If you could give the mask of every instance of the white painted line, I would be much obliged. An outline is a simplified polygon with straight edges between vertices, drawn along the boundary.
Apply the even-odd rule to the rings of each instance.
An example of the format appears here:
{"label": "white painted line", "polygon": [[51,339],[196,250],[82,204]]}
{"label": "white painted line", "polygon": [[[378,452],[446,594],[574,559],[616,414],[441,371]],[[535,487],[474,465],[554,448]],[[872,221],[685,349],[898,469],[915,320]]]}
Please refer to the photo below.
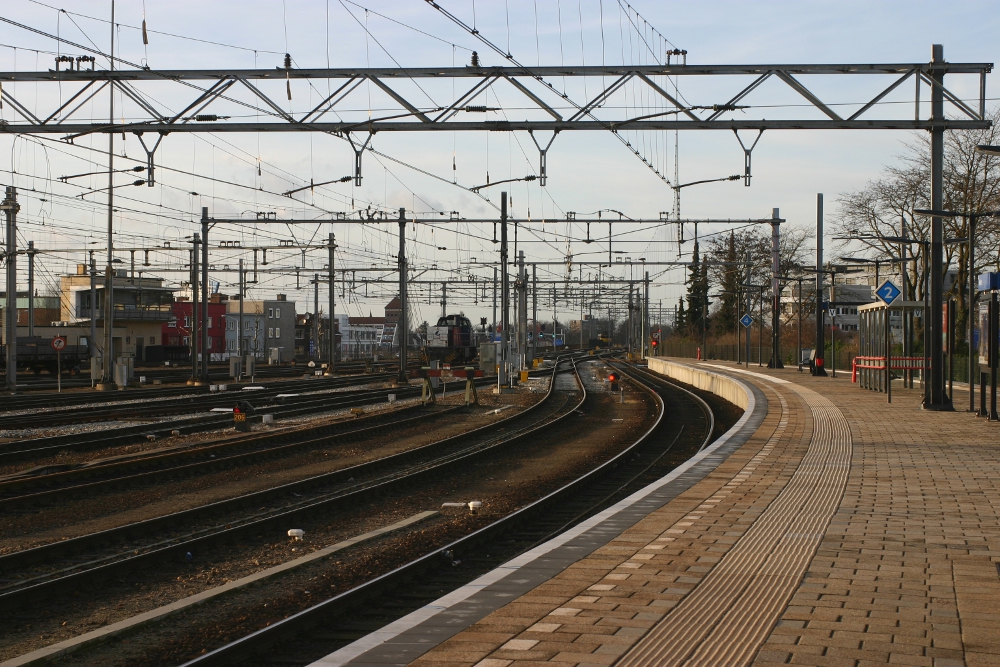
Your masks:
{"label": "white painted line", "polygon": [[57,643],[0,663],[0,667],[20,667],[50,661],[83,647],[104,641],[122,633],[165,618],[185,609],[224,594],[317,560],[354,545],[424,520],[439,513],[435,511],[425,511],[384,527],[345,540],[293,560],[182,599],[172,603],[123,620],[88,633]]}

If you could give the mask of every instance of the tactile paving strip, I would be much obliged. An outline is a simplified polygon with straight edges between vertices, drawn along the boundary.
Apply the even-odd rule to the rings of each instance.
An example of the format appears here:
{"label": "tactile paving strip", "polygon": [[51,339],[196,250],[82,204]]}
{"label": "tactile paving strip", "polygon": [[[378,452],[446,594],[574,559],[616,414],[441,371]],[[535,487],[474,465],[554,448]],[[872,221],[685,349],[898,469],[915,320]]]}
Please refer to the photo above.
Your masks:
{"label": "tactile paving strip", "polygon": [[[704,666],[721,665],[744,665],[750,662],[774,625],[800,581],[842,496],[846,483],[851,454],[851,436],[846,418],[832,402],[812,390],[789,383],[781,384],[800,395],[813,414],[814,430],[808,451],[785,488],[740,540],[694,590],[621,659],[620,667],[639,667],[652,664]],[[720,493],[746,479],[756,464],[752,460]],[[781,435],[777,430],[768,445],[772,446]],[[783,411],[788,407],[781,397]],[[767,456],[763,449],[758,456]]]}

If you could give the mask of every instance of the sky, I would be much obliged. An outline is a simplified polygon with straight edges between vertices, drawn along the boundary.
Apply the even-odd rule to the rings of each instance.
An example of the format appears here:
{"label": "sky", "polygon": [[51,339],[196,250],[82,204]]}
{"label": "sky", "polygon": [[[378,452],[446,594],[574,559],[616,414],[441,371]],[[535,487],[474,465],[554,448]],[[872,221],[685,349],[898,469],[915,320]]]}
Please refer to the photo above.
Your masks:
{"label": "sky", "polygon": [[[994,62],[999,19],[994,3],[976,2],[688,2],[593,0],[444,1],[440,5],[526,65],[647,63],[664,44],[686,50],[689,64],[927,62],[933,43],[943,44],[948,62]],[[157,151],[157,186],[118,190],[131,211],[118,214],[116,246],[182,246],[204,206],[220,217],[266,209],[281,217],[311,217],[369,207],[428,215],[457,210],[462,217],[496,217],[500,186],[484,190],[485,199],[461,188],[539,172],[537,151],[526,133],[384,133],[373,138],[374,149],[405,164],[372,154],[363,155],[363,185],[340,184],[298,194],[300,205],[279,193],[352,173],[354,156],[345,142],[326,135],[257,134],[170,135]],[[485,65],[503,65],[503,58],[424,1],[324,0],[160,1],[120,0],[115,4],[119,57],[157,69],[275,68],[289,52],[295,67],[466,66],[475,49]],[[814,227],[816,193],[825,193],[828,228],[835,226],[838,195],[862,188],[917,138],[903,131],[795,131],[766,131],[753,151],[752,184],[725,182],[684,188],[680,207],[683,217],[762,218],[777,208],[790,226]],[[606,228],[590,232],[605,239],[588,245],[585,226],[536,222],[568,212],[622,211],[629,216],[655,219],[675,205],[671,188],[607,132],[559,134],[548,154],[548,183],[510,183],[513,214],[534,221],[518,237],[527,261],[597,261],[607,253]],[[106,137],[79,139],[76,148],[0,135],[0,182],[36,192],[24,192],[22,238],[45,248],[105,247],[104,195],[75,195],[106,184],[106,176],[85,177],[64,185],[56,177],[106,168],[103,156],[85,147],[106,149]],[[382,268],[395,260],[395,225],[315,225],[287,228],[245,226],[220,229],[217,238],[240,240],[244,247],[281,241],[297,246],[322,243],[330,231],[337,233],[338,264]],[[492,271],[470,269],[469,261],[496,261],[491,225],[411,225],[409,260],[426,278],[469,277],[492,280]],[[10,0],[0,16],[105,51],[109,46],[111,1]],[[680,183],[743,174],[743,151],[730,131],[688,131],[678,135],[677,173]],[[313,301],[308,279],[326,264],[326,251],[291,249],[272,252],[270,267],[286,270],[261,277],[250,297],[281,291],[300,301]],[[0,71],[50,69],[54,52],[79,55],[79,49],[0,22]],[[624,255],[654,261],[686,260],[692,244],[678,247],[673,225],[621,228],[613,247]],[[772,79],[748,98],[747,118],[820,118],[798,95]],[[847,107],[865,102],[891,79],[855,77],[813,77],[805,82],[825,100]],[[625,136],[671,181],[675,180],[674,133]],[[691,104],[722,103],[750,80],[715,77],[678,85]],[[352,314],[379,313],[393,287],[363,283],[361,277],[344,287],[344,307]],[[363,85],[342,104],[343,119],[391,113],[389,99]],[[265,91],[295,114],[316,103],[327,85],[321,80],[312,87],[296,81],[289,102],[279,81]],[[451,82],[425,82],[419,89],[404,80],[397,88],[422,108],[448,103]],[[673,304],[684,290],[682,270],[654,271],[652,301]],[[22,84],[10,94],[43,110],[61,93],[50,84]],[[178,252],[157,251],[149,270],[175,284],[185,278]],[[476,318],[490,315],[480,289],[454,292],[449,305]],[[879,111],[888,117],[913,118],[913,86],[904,84]],[[533,113],[511,91],[498,88],[477,103],[497,105],[513,118]],[[440,288],[413,287],[417,321],[437,317]],[[164,108],[183,108],[191,96],[177,86],[148,89]],[[593,95],[600,80],[552,81],[578,103]],[[52,253],[44,266],[49,284],[84,254]],[[978,98],[978,78],[954,74],[947,86],[964,99]],[[141,159],[142,148],[132,136],[116,145],[116,154]],[[239,251],[213,249],[213,264],[235,267]],[[987,78],[988,106],[996,106],[1000,93],[994,73]],[[560,319],[571,319],[579,304],[556,303]],[[234,273],[218,272],[222,292],[233,291]],[[106,100],[80,112],[106,118]],[[563,277],[561,267],[540,267],[540,277]],[[11,123],[21,120],[6,103],[0,115]],[[573,265],[574,276],[596,273],[597,267]],[[150,44],[144,47],[138,27],[145,16]],[[616,266],[611,274],[631,278],[627,270]],[[725,229],[701,227],[702,236]]]}

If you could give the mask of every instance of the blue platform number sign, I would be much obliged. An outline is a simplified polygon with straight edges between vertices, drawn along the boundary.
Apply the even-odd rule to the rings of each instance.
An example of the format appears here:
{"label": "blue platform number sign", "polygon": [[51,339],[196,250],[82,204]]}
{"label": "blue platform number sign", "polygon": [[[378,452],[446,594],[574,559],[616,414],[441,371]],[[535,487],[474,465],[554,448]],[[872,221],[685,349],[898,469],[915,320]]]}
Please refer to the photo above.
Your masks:
{"label": "blue platform number sign", "polygon": [[741,317],[740,322],[745,328],[749,328],[753,322],[753,318],[749,314],[745,314]]}
{"label": "blue platform number sign", "polygon": [[880,286],[876,292],[877,296],[887,305],[891,305],[899,296],[901,292],[891,281],[887,280]]}

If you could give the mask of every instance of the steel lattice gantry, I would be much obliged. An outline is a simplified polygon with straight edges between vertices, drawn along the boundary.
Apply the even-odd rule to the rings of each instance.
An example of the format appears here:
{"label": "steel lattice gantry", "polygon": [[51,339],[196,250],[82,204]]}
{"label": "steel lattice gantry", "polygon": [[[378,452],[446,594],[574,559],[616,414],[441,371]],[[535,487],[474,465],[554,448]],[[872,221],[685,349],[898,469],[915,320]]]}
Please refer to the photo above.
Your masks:
{"label": "steel lattice gantry", "polygon": [[[452,131],[525,131],[534,132],[648,130],[881,129],[971,129],[987,127],[985,78],[993,64],[935,62],[892,64],[690,65],[396,68],[143,70],[52,70],[41,72],[0,72],[3,101],[22,119],[0,123],[0,133],[81,135],[96,132],[308,132],[353,133]],[[822,99],[801,81],[803,77],[831,76],[870,77],[880,75],[887,79],[874,95],[845,116],[835,110],[840,105]],[[770,97],[760,104],[774,105],[773,90],[765,94],[760,85],[773,78],[808,102],[804,117],[771,119],[733,118],[734,114],[754,107],[740,104],[755,90]],[[523,101],[529,120],[461,120],[462,114],[496,110],[470,104],[479,94],[502,85]],[[736,82],[730,95],[686,105],[667,89],[665,81],[709,78],[725,77]],[[86,102],[110,85],[120,92],[129,104],[128,121],[117,123],[77,119]],[[287,85],[300,80],[330,80],[332,91],[310,109],[294,113],[282,107],[286,100],[263,91],[268,86],[283,94]],[[365,110],[355,121],[342,117],[340,104],[367,81],[399,109],[371,119]],[[630,82],[640,82],[663,108],[659,113],[630,115],[628,107],[608,103]],[[939,90],[958,113],[955,119],[924,117],[921,113],[921,86]],[[548,80],[581,77],[601,81],[600,91],[582,103],[575,102]],[[979,102],[971,106],[937,80],[945,74],[978,75]],[[891,114],[879,102],[908,81],[913,86],[914,116]],[[61,84],[63,96],[40,94],[29,103],[14,87],[26,82]],[[451,86],[435,88],[435,95],[448,102],[428,105],[430,97],[421,86],[454,81],[461,93],[452,99]],[[185,101],[178,111],[169,111],[153,98]],[[234,120],[224,114],[245,115],[251,109],[261,120]]]}
{"label": "steel lattice gantry", "polygon": [[[377,132],[478,131],[529,131],[540,154],[538,180],[545,186],[547,152],[557,134],[564,131],[731,130],[804,129],[808,130],[857,129],[927,130],[931,135],[931,209],[942,209],[944,131],[986,129],[986,76],[992,69],[992,63],[950,63],[944,60],[942,45],[933,45],[929,63],[744,65],[639,65],[617,66],[393,68],[150,70],[118,58],[112,61],[133,69],[81,70],[79,65],[93,58],[78,58],[76,68],[41,72],[0,72],[0,103],[13,109],[14,120],[0,120],[0,134],[60,134],[66,139],[94,133],[168,134],[176,132],[317,132],[333,134],[349,142],[355,154],[355,183],[361,184],[361,155]],[[850,93],[868,101],[853,105],[822,99],[812,81],[819,77],[883,78],[872,94]],[[941,322],[930,317],[930,387],[924,407],[951,410],[951,400],[944,394]],[[303,81],[328,80],[328,92],[311,108],[297,113],[285,108],[274,91],[285,92],[290,103],[294,84]],[[930,251],[931,302],[940,303],[943,272],[943,241],[941,217],[933,217]],[[112,114],[107,122],[80,118],[88,102],[105,88],[119,92],[128,107]],[[970,105],[945,85],[945,75],[978,75],[978,104]],[[730,93],[688,103],[687,99],[706,94],[690,84],[694,80],[721,77],[735,82]],[[505,109],[472,104],[486,90],[499,91],[521,102],[506,106],[526,117],[512,120]],[[376,117],[370,104],[352,110],[342,103],[364,84],[380,97]],[[580,103],[552,81],[592,80],[595,93]],[[913,116],[900,105],[879,104],[909,81],[913,88]],[[641,85],[652,102],[639,109],[620,103],[626,85]],[[463,114],[503,112],[504,120],[467,121]],[[755,107],[747,103],[752,93],[756,104],[783,118],[752,118]],[[184,100],[178,110],[166,110],[161,99]],[[788,91],[807,101],[801,107],[787,104]],[[22,96],[18,83],[53,84],[29,86],[33,99]],[[684,79],[685,97],[670,92],[672,84]],[[927,88],[930,105],[921,103],[921,89]],[[151,170],[157,142],[147,154]],[[779,81],[780,87],[762,86],[771,80]],[[946,102],[955,118],[945,116]],[[540,143],[536,131],[548,134]],[[745,149],[749,177],[749,150]],[[622,135],[618,138],[635,151]]]}

